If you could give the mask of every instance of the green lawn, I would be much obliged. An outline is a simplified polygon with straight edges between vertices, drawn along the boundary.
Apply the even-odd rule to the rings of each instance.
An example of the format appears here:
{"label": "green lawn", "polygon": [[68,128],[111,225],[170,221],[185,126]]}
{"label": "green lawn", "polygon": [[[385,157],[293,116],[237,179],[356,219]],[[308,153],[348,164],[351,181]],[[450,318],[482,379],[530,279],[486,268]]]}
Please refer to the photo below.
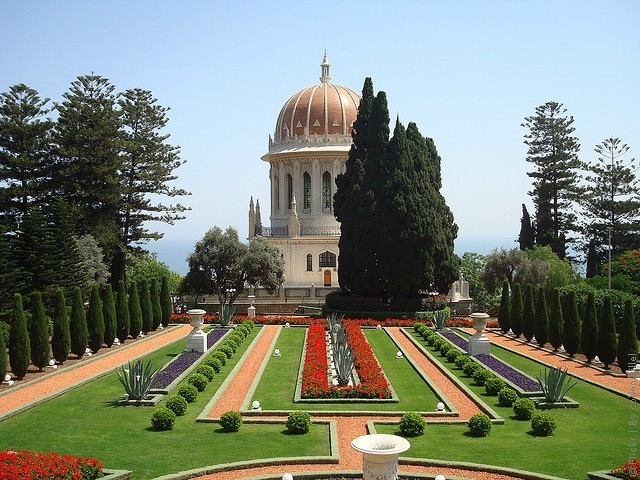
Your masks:
{"label": "green lawn", "polygon": [[[35,451],[55,451],[67,454],[84,455],[100,459],[107,467],[134,470],[134,479],[145,479],[209,465],[264,458],[329,455],[328,430],[327,425],[314,425],[308,435],[286,435],[284,425],[271,425],[245,424],[237,433],[222,433],[217,423],[196,423],[195,419],[254,338],[259,329],[255,329],[223,369],[190,406],[185,417],[178,417],[173,431],[159,432],[150,429],[150,417],[153,407],[116,407],[113,403],[124,391],[115,374],[98,379],[23,413],[0,422],[0,449],[25,449]],[[180,340],[147,357],[158,368],[184,349],[184,340]]]}
{"label": "green lawn", "polygon": [[301,328],[282,329],[276,345],[282,356],[278,358],[271,357],[252,399],[260,401],[263,410],[349,411],[356,411],[360,410],[388,412],[395,411],[433,411],[440,400],[426,383],[422,381],[407,360],[399,360],[394,357],[398,348],[383,330],[366,329],[365,334],[377,358],[400,400],[398,403],[368,403],[364,402],[340,403],[294,403],[295,386],[303,349],[305,329]]}
{"label": "green lawn", "polygon": [[[550,411],[559,423],[554,436],[543,438],[535,437],[530,434],[530,423],[515,420],[511,409],[498,406],[496,397],[489,397],[484,392],[484,388],[473,385],[473,381],[441,357],[437,358],[498,412],[507,422],[503,425],[494,425],[490,435],[485,438],[475,438],[465,435],[467,426],[445,425],[429,425],[424,436],[410,439],[412,447],[405,455],[411,457],[420,457],[492,464],[544,473],[572,479],[585,479],[587,471],[607,469],[624,463],[630,451],[629,443],[633,443],[636,435],[628,431],[634,428],[627,426],[632,414],[636,414],[635,405],[629,400],[582,381],[570,391],[569,396],[580,403],[579,409],[561,409]],[[535,378],[543,367],[535,362],[492,345],[491,350],[492,354]],[[378,433],[397,433],[397,425],[378,425]],[[420,337],[414,334],[421,344],[433,352]]]}

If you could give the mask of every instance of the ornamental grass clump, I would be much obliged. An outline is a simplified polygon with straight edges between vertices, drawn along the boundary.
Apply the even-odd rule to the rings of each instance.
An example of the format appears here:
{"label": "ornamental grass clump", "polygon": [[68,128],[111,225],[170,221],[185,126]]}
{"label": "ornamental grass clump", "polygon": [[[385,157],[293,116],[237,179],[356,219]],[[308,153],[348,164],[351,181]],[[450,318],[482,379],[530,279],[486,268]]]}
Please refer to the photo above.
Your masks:
{"label": "ornamental grass clump", "polygon": [[127,370],[123,366],[120,371],[117,367],[116,372],[119,380],[124,387],[129,400],[141,400],[146,397],[151,387],[152,382],[157,373],[157,370],[152,370],[151,362],[144,363],[143,361],[139,360],[132,365],[129,361]]}
{"label": "ornamental grass clump", "polygon": [[406,412],[402,417],[399,423],[399,427],[402,434],[407,437],[412,437],[419,436],[423,435],[426,426],[426,422],[422,416],[418,413],[414,412]]}
{"label": "ornamental grass clump", "polygon": [[474,415],[469,419],[468,424],[468,428],[471,435],[475,437],[481,437],[486,436],[490,433],[491,427],[491,422],[487,414],[479,413]]}
{"label": "ornamental grass clump", "polygon": [[508,387],[503,387],[498,393],[498,402],[500,406],[507,407],[512,407],[514,403],[519,399],[518,394],[512,389]]}
{"label": "ornamental grass clump", "polygon": [[305,434],[309,431],[311,424],[311,418],[309,413],[304,411],[295,411],[289,413],[288,418],[286,423],[286,427],[289,432],[293,434]]}
{"label": "ornamental grass clump", "polygon": [[193,403],[196,399],[198,395],[198,389],[194,386],[188,383],[186,384],[182,385],[178,388],[177,394],[185,399],[189,403]]}
{"label": "ornamental grass clump", "polygon": [[219,420],[220,425],[225,432],[235,432],[239,430],[243,423],[242,418],[239,412],[231,410],[222,414]]}
{"label": "ornamental grass clump", "polygon": [[535,403],[531,399],[527,398],[520,398],[513,403],[513,409],[517,420],[530,420],[535,410]]}
{"label": "ornamental grass clump", "polygon": [[196,372],[198,374],[200,374],[207,378],[208,383],[209,382],[213,381],[215,375],[215,371],[213,367],[209,365],[205,364],[197,367]]}
{"label": "ornamental grass clump", "polygon": [[552,435],[554,431],[557,427],[557,423],[555,419],[549,413],[543,412],[545,413],[537,413],[532,416],[531,421],[531,427],[534,435],[539,436],[548,436]]}
{"label": "ornamental grass clump", "polygon": [[486,394],[492,396],[497,396],[501,390],[505,387],[505,382],[497,377],[491,377],[486,380],[484,385]]}
{"label": "ornamental grass clump", "polygon": [[564,398],[568,391],[576,385],[577,381],[570,383],[566,368],[553,367],[549,370],[545,370],[544,376],[541,371],[537,379],[546,401],[552,403],[561,402]]}
{"label": "ornamental grass clump", "polygon": [[166,407],[161,407],[154,411],[151,417],[151,421],[152,427],[156,430],[164,431],[172,429],[175,423],[176,415],[172,410]]}
{"label": "ornamental grass clump", "polygon": [[203,375],[198,373],[194,373],[187,378],[187,383],[192,385],[197,388],[198,391],[201,392],[205,390],[208,382],[207,378]]}
{"label": "ornamental grass clump", "polygon": [[172,395],[166,400],[165,405],[166,407],[174,412],[176,416],[183,416],[187,412],[188,404],[184,397],[177,395]]}

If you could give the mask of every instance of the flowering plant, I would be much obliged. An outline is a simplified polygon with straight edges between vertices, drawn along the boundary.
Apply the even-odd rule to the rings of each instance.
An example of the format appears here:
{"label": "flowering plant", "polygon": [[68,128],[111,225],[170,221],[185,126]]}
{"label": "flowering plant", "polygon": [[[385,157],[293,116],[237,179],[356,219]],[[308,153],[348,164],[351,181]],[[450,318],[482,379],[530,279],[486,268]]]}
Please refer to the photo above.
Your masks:
{"label": "flowering plant", "polygon": [[97,460],[84,457],[78,457],[67,455],[60,455],[54,452],[45,453],[24,451],[7,451],[0,452],[0,477],[4,480],[92,480],[103,477],[102,469],[103,465]]}
{"label": "flowering plant", "polygon": [[610,471],[611,475],[615,477],[621,478],[627,480],[636,480],[640,479],[639,473],[640,469],[640,461],[637,459],[635,459],[623,465],[615,468]]}

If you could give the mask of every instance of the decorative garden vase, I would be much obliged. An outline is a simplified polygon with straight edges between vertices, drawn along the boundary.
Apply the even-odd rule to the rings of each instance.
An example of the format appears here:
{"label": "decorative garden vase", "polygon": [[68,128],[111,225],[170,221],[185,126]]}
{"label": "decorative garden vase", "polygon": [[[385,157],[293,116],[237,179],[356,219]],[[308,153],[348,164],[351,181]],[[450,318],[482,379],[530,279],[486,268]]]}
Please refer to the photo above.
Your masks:
{"label": "decorative garden vase", "polygon": [[398,460],[399,454],[410,448],[410,443],[405,439],[396,435],[382,434],[372,434],[358,437],[351,442],[351,446],[356,450],[363,453],[363,480],[397,480]]}
{"label": "decorative garden vase", "polygon": [[189,317],[189,321],[193,329],[186,337],[186,351],[195,351],[203,353],[207,350],[207,341],[206,334],[200,329],[203,324],[203,318],[207,311],[200,309],[192,309],[187,311]]}
{"label": "decorative garden vase", "polygon": [[469,344],[469,355],[476,356],[481,354],[490,355],[490,341],[483,333],[486,327],[487,320],[490,316],[485,313],[472,313],[471,317],[473,321],[473,328],[477,331],[470,337]]}

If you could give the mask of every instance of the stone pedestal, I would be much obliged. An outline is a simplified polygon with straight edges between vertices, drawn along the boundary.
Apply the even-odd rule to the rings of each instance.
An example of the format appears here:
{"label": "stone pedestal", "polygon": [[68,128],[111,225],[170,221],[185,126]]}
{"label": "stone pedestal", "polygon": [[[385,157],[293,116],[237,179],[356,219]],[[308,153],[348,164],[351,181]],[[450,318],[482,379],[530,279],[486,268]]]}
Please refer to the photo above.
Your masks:
{"label": "stone pedestal", "polygon": [[255,295],[248,295],[248,299],[250,300],[251,304],[249,308],[248,309],[248,318],[255,318],[256,314],[256,309],[254,305],[255,297]]}
{"label": "stone pedestal", "polygon": [[186,312],[190,318],[190,324],[194,329],[186,336],[186,351],[195,351],[203,353],[207,351],[207,335],[200,329],[203,324],[203,318],[206,312],[205,310],[199,309],[192,309]]}
{"label": "stone pedestal", "polygon": [[351,442],[352,448],[363,453],[363,480],[397,480],[398,459],[399,454],[410,448],[410,443],[405,439],[399,436],[384,434],[372,434],[358,437]]}
{"label": "stone pedestal", "polygon": [[477,331],[469,338],[469,355],[476,356],[481,354],[490,355],[490,342],[483,332],[486,327],[486,323],[489,315],[485,313],[473,313],[471,316],[474,322],[473,328]]}

